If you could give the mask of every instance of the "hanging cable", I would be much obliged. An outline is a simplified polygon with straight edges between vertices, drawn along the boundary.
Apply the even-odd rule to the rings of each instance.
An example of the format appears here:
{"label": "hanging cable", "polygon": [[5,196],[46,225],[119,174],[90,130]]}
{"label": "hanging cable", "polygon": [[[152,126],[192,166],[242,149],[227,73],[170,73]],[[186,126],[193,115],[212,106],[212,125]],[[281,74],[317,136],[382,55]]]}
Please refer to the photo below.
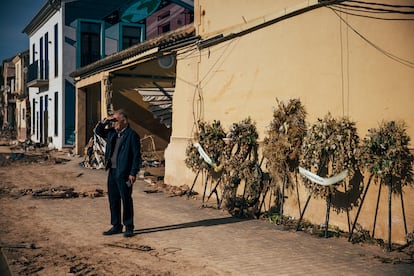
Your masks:
{"label": "hanging cable", "polygon": [[399,8],[413,8],[414,10],[414,6],[410,5],[397,5],[381,3],[373,2],[368,2],[353,0],[352,0],[348,2],[350,2],[362,4],[372,5],[388,7]]}
{"label": "hanging cable", "polygon": [[369,40],[363,35],[354,28],[340,15],[338,11],[334,10],[330,7],[327,8],[329,8],[339,17],[341,21],[345,23],[351,30],[370,45],[386,56],[406,66],[414,69],[414,62],[401,58],[381,48]]}
{"label": "hanging cable", "polygon": [[339,25],[340,33],[340,47],[341,55],[340,53],[341,61],[341,84],[342,108],[342,116],[346,115],[345,114],[345,108],[344,104],[345,100],[344,91],[344,63],[343,59],[344,54],[343,45],[343,40],[342,27],[342,23],[341,21]]}
{"label": "hanging cable", "polygon": [[414,14],[414,11],[406,11],[390,9],[375,8],[366,6],[354,5],[352,5],[344,3],[339,3],[335,5],[337,6],[341,6],[345,7],[362,9],[364,10],[377,12],[388,13],[407,14]]}
{"label": "hanging cable", "polygon": [[[335,8],[331,6],[329,8],[332,10],[342,13],[354,16],[373,19],[379,20],[398,21],[414,21],[414,18],[394,18],[380,17],[362,14],[353,13],[348,11],[353,9]],[[354,10],[358,12],[360,10]]]}

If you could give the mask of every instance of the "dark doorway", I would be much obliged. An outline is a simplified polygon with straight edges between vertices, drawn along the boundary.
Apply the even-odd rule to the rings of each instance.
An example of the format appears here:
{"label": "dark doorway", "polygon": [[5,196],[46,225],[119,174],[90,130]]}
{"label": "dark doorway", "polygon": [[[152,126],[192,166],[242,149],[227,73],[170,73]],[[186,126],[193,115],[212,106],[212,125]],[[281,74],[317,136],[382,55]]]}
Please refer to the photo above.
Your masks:
{"label": "dark doorway", "polygon": [[87,87],[86,92],[86,137],[85,144],[87,144],[89,139],[93,136],[93,130],[98,122],[101,118],[101,90],[100,83],[98,83]]}

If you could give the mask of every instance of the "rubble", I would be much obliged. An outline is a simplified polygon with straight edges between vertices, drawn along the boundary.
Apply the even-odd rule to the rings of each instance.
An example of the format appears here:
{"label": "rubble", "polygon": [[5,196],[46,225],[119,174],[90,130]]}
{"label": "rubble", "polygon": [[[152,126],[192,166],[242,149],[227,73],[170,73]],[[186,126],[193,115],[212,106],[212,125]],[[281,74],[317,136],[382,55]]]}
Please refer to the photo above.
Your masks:
{"label": "rubble", "polygon": [[58,187],[60,188],[55,188],[41,189],[36,191],[31,195],[35,198],[74,198],[79,197],[79,193],[75,192],[74,188],[70,188]]}
{"label": "rubble", "polygon": [[[188,185],[174,186],[166,184],[161,181],[162,182],[156,183],[151,183],[147,185],[145,190],[144,191],[144,192],[149,193],[165,193],[171,196],[182,196],[187,195],[190,193],[190,189]],[[191,195],[197,195],[198,193],[191,191]]]}
{"label": "rubble", "polygon": [[47,188],[38,190],[33,192],[32,195],[35,198],[47,198],[51,199],[56,198],[70,198],[87,197],[92,198],[99,197],[103,197],[105,194],[103,189],[96,189],[91,191],[77,192],[72,188],[63,187],[59,187],[57,188]]}
{"label": "rubble", "polygon": [[16,140],[8,133],[1,131],[0,134],[0,167],[7,166],[14,162],[27,163],[46,163],[51,162],[57,164],[65,163],[70,160],[62,158],[52,157],[52,153],[57,149],[50,149],[38,143],[35,143],[30,140],[20,141]]}
{"label": "rubble", "polygon": [[95,169],[104,169],[105,167],[105,151],[106,141],[102,138],[96,134],[94,133],[93,137],[91,137],[89,141],[84,150],[84,152],[85,160],[80,164],[86,168]]}

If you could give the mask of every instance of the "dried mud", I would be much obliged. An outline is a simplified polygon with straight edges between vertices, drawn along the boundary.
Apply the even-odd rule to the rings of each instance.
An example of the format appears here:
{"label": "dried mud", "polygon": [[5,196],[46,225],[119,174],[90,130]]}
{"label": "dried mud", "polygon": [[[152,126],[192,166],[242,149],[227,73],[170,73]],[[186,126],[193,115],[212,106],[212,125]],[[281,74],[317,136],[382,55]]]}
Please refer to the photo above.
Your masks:
{"label": "dried mud", "polygon": [[[195,275],[216,275],[201,265],[190,263],[176,254],[179,249],[163,248],[158,244],[149,244],[142,238],[125,239],[120,235],[106,237],[101,234],[108,226],[108,210],[105,184],[106,174],[103,170],[91,170],[80,167],[81,158],[70,156],[66,153],[52,151],[45,153],[37,153],[36,158],[26,156],[17,160],[10,160],[10,155],[1,154],[0,175],[0,246],[13,275]],[[64,191],[70,191],[78,196],[47,196],[55,194]],[[45,196],[35,196],[40,190]]]}

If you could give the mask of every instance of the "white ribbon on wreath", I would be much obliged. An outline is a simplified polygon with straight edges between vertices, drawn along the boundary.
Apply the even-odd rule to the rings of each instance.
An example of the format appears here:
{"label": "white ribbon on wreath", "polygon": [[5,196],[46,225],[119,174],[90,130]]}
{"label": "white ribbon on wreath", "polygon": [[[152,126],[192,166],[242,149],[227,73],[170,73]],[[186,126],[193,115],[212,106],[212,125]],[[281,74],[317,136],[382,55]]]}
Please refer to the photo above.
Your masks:
{"label": "white ribbon on wreath", "polygon": [[307,178],[311,181],[317,184],[324,186],[329,186],[337,183],[345,179],[348,175],[348,170],[345,170],[334,176],[328,178],[324,178],[317,175],[301,167],[299,167],[299,173],[306,177]]}

